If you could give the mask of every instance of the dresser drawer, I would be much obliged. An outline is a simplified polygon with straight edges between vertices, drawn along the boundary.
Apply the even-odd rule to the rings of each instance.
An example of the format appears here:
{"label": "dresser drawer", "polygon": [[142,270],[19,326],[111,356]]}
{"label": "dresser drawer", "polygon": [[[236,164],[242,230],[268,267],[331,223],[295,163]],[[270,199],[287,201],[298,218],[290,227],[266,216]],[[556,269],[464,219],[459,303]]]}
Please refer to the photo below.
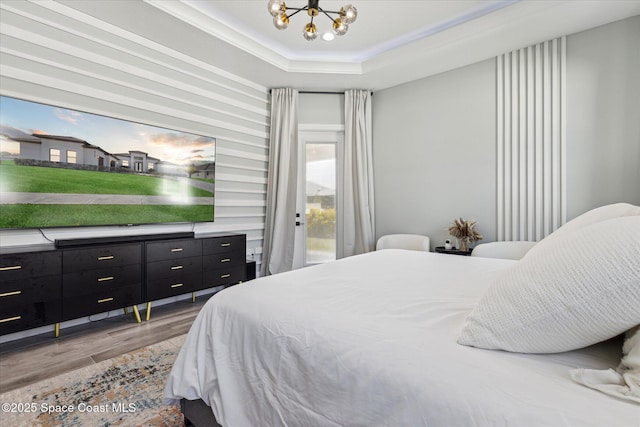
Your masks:
{"label": "dresser drawer", "polygon": [[176,240],[157,242],[151,242],[146,244],[146,261],[149,262],[199,256],[202,256],[202,242],[199,240],[189,239],[187,240]]}
{"label": "dresser drawer", "polygon": [[220,237],[216,237],[203,239],[203,254],[207,255],[237,251],[242,253],[245,257],[246,249],[246,235],[230,235],[232,236]]}
{"label": "dresser drawer", "polygon": [[53,299],[45,301],[34,302],[23,304],[0,305],[0,335],[7,334],[58,322],[61,320],[61,310],[62,304],[59,296],[57,299]]}
{"label": "dresser drawer", "polygon": [[63,302],[63,320],[67,320],[87,316],[92,314],[104,312],[134,305],[142,302],[141,285],[135,285],[122,288],[107,290],[86,295],[69,298],[65,298]]}
{"label": "dresser drawer", "polygon": [[52,300],[61,298],[61,284],[60,275],[55,276],[48,276],[31,278],[27,281],[23,280],[18,280],[8,281],[0,283],[0,307],[37,302]]}
{"label": "dresser drawer", "polygon": [[190,257],[171,260],[167,260],[147,263],[147,281],[155,281],[164,278],[170,279],[183,277],[186,275],[197,274],[201,274],[202,270],[202,257]]}
{"label": "dresser drawer", "polygon": [[229,268],[233,266],[240,266],[246,264],[246,256],[245,252],[239,251],[235,251],[233,252],[226,252],[207,255],[203,257],[203,270],[205,274],[214,270],[223,268]]}
{"label": "dresser drawer", "polygon": [[235,266],[228,268],[213,270],[203,275],[203,289],[224,285],[233,285],[246,280],[246,268],[245,264],[240,266]]}
{"label": "dresser drawer", "polygon": [[126,245],[114,245],[65,250],[63,254],[63,269],[64,273],[69,273],[73,272],[97,269],[103,269],[115,266],[138,264],[142,263],[142,244],[130,244]]}
{"label": "dresser drawer", "polygon": [[106,290],[112,290],[121,287],[133,285],[141,287],[142,283],[142,268],[139,263],[134,265],[129,265],[109,267],[66,274],[63,275],[63,296],[65,298],[89,294]]}
{"label": "dresser drawer", "polygon": [[146,300],[151,301],[191,292],[202,288],[202,275],[200,271],[199,273],[184,276],[180,278],[175,278],[174,280],[165,278],[152,281],[148,281]]}
{"label": "dresser drawer", "polygon": [[59,274],[61,273],[61,254],[58,252],[32,252],[30,253],[21,253],[0,255],[0,284],[7,281],[20,280],[35,277]]}

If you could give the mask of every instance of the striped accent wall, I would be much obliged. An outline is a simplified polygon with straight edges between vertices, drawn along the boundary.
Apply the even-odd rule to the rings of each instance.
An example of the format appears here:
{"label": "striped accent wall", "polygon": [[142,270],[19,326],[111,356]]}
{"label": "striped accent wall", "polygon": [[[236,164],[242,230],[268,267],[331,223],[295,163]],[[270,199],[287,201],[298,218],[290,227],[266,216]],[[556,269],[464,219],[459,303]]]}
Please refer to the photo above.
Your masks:
{"label": "striped accent wall", "polygon": [[[215,223],[196,224],[195,232],[246,232],[248,257],[259,261],[264,230],[270,111],[268,88],[238,77],[214,66],[56,2],[25,2],[1,2],[0,91],[2,95],[74,109],[212,137],[216,137],[216,182]],[[41,243],[42,237],[39,232],[31,230],[2,231],[3,245]],[[50,230],[59,239],[64,235],[122,231],[105,227],[105,230]],[[146,226],[142,232],[184,231],[184,226]]]}
{"label": "striped accent wall", "polygon": [[566,222],[566,36],[505,54],[497,58],[497,240],[521,240],[538,241]]}

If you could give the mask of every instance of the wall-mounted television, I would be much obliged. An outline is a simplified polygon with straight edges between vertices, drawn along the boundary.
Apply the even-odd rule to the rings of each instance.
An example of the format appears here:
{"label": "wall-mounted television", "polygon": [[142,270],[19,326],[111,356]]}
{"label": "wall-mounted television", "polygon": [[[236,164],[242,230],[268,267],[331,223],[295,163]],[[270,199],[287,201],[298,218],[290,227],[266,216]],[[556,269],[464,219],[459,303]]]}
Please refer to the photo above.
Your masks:
{"label": "wall-mounted television", "polygon": [[0,228],[5,229],[113,225],[133,225],[163,223],[193,223],[214,221],[215,156],[216,143],[214,138],[8,97],[0,95]]}

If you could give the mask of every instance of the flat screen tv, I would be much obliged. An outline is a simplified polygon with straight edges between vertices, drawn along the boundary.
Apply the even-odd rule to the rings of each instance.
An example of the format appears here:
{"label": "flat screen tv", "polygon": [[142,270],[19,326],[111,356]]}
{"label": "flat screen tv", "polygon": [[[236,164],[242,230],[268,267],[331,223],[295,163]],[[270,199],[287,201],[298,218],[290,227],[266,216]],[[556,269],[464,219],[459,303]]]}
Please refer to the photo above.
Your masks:
{"label": "flat screen tv", "polygon": [[215,153],[215,138],[207,137],[8,97],[0,96],[0,229],[114,225],[132,225],[162,223],[194,223],[214,220]]}

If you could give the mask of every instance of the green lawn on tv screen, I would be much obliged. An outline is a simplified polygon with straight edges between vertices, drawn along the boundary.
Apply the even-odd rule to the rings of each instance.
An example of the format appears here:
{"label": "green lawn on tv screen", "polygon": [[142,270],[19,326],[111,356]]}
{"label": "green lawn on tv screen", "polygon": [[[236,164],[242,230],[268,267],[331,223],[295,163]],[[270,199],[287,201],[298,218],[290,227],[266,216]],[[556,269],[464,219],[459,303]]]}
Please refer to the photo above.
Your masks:
{"label": "green lawn on tv screen", "polygon": [[[77,170],[31,166],[20,166],[11,161],[1,161],[0,166],[0,192],[84,194],[120,195],[127,196],[163,196],[176,195],[192,197],[214,197],[212,192],[191,186],[182,181],[156,176]],[[163,222],[192,222],[213,220],[213,199],[209,205],[154,204],[12,204],[0,203],[0,228],[23,228],[88,225],[123,224],[137,224]]]}

